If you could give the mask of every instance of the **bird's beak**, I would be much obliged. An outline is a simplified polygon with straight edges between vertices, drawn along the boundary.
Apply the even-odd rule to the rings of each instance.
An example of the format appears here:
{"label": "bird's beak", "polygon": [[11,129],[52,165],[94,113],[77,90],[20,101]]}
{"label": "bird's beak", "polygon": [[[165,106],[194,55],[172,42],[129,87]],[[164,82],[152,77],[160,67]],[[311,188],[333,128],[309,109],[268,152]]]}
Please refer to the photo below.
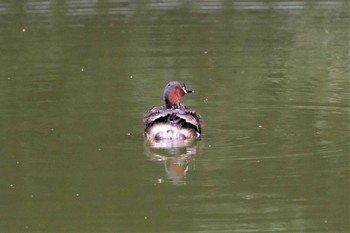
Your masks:
{"label": "bird's beak", "polygon": [[183,88],[184,92],[187,94],[188,93],[192,93],[193,91],[189,89]]}

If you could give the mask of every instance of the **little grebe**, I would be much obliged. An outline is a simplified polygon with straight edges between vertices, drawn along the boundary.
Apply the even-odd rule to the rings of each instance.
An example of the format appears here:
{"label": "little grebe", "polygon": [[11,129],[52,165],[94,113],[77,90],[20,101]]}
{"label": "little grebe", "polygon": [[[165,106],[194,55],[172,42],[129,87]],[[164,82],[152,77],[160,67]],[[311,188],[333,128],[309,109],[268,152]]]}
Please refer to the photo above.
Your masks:
{"label": "little grebe", "polygon": [[193,91],[186,88],[185,84],[178,81],[172,81],[165,86],[163,97],[164,101],[164,105],[159,107],[154,107],[144,113],[143,120],[146,127],[145,130],[145,134],[148,140],[154,141],[167,140],[191,140],[200,138],[201,132],[202,117],[194,111],[180,103],[181,98],[187,93],[191,93]]}

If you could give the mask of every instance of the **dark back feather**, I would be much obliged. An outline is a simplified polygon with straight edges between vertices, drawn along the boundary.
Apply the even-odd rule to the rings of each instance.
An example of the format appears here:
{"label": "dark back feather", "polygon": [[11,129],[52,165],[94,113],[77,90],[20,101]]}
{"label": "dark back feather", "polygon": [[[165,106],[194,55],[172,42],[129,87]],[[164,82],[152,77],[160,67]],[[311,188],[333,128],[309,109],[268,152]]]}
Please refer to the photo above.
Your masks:
{"label": "dark back feather", "polygon": [[167,122],[178,125],[184,127],[190,127],[195,129],[199,133],[201,133],[202,117],[197,113],[181,104],[176,108],[168,109],[164,107],[154,107],[148,111],[144,113],[143,121],[146,126],[146,129],[151,126],[157,123],[162,122]]}

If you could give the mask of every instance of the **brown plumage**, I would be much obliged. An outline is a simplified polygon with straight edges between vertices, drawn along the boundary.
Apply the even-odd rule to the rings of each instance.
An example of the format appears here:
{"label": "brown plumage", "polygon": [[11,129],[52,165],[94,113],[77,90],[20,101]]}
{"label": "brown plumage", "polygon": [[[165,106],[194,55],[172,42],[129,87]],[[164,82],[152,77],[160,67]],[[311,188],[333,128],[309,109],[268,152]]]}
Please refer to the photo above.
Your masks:
{"label": "brown plumage", "polygon": [[187,93],[191,93],[191,90],[186,89],[185,84],[177,81],[172,81],[165,88],[163,96],[164,102],[164,106],[150,108],[150,110],[144,113],[143,121],[146,127],[145,132],[147,139],[154,140],[189,140],[200,138],[201,131],[202,119],[200,115],[194,111],[180,103],[180,98]]}

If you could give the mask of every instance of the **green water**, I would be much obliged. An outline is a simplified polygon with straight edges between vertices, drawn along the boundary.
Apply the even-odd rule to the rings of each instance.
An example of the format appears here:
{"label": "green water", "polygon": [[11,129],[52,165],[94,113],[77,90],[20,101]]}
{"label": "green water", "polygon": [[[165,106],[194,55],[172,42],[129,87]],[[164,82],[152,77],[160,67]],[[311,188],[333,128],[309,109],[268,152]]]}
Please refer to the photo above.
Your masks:
{"label": "green water", "polygon": [[[349,232],[349,126],[350,113],[349,66],[349,2],[345,0],[324,1],[73,1],[0,1],[0,172],[0,232]],[[158,149],[150,147],[143,139],[142,113],[154,105],[161,105],[163,88],[171,80],[181,80],[195,93],[184,96],[183,103],[199,112],[204,118],[202,141],[182,148]]]}

